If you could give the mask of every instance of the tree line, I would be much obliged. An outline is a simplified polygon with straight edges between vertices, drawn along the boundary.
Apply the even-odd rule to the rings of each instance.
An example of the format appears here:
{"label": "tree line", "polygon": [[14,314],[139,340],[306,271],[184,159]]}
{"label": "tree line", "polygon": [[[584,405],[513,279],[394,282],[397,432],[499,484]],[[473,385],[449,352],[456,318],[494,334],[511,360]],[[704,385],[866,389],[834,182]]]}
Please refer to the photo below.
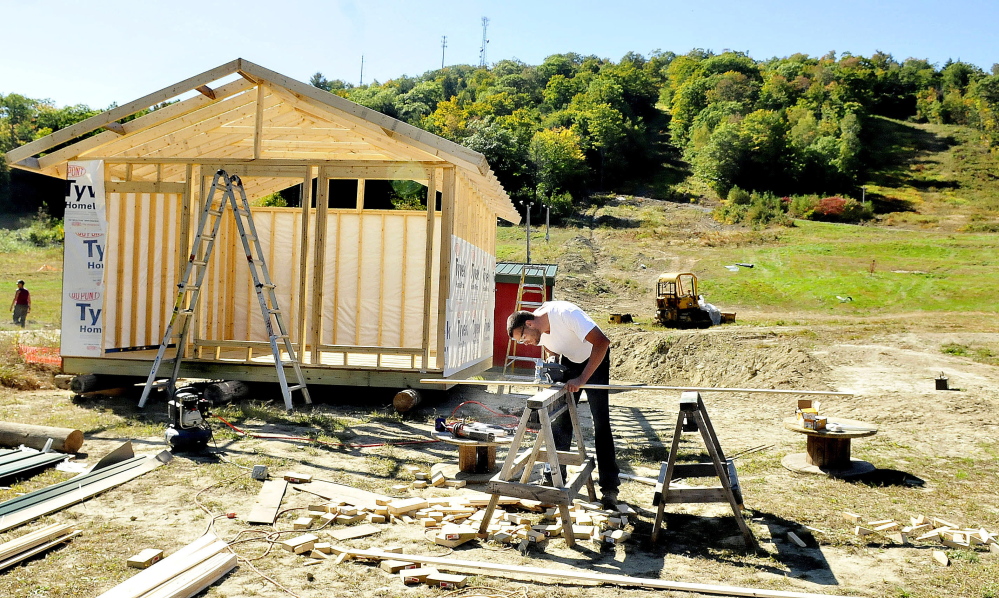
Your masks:
{"label": "tree line", "polygon": [[[325,78],[319,71],[310,79],[312,85],[482,152],[513,199],[545,202],[557,214],[570,212],[573,198],[592,189],[644,188],[653,195],[668,196],[673,185],[689,173],[697,176],[723,199],[735,188],[761,194],[852,194],[863,180],[866,158],[877,150],[869,134],[868,118],[875,115],[924,122],[967,125],[978,130],[989,146],[999,153],[999,64],[989,74],[969,63],[950,61],[939,67],[921,59],[898,60],[880,51],[869,57],[830,53],[819,58],[801,54],[758,61],[741,52],[692,51],[682,55],[657,51],[645,56],[631,52],[617,61],[573,53],[555,54],[536,65],[506,59],[487,67],[458,65],[362,86]],[[63,107],[13,94],[0,95],[0,151],[6,151],[98,112],[82,105]],[[0,171],[0,195],[8,175]]]}

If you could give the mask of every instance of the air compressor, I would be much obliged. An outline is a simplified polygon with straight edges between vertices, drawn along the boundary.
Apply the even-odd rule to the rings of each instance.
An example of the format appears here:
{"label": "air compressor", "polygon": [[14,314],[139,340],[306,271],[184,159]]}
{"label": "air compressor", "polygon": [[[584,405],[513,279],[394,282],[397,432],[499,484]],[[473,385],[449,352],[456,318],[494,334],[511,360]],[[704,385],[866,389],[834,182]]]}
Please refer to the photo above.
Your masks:
{"label": "air compressor", "polygon": [[181,452],[191,452],[203,450],[212,436],[211,430],[206,420],[210,415],[211,402],[204,398],[203,394],[196,388],[192,386],[178,387],[168,402],[168,415],[172,421],[165,433],[165,438],[168,445],[175,450]]}

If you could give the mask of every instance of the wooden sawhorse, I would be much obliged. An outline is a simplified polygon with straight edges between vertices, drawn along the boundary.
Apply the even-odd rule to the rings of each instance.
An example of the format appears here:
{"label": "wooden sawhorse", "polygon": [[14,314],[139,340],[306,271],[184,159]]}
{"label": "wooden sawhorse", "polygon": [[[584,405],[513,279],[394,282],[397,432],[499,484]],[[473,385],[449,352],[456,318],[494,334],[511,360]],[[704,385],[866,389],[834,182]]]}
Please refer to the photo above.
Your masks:
{"label": "wooden sawhorse", "polygon": [[[529,399],[511,443],[507,457],[500,472],[489,481],[488,490],[492,495],[479,528],[479,533],[486,533],[491,518],[501,496],[510,496],[535,500],[544,503],[557,505],[562,520],[564,537],[568,546],[574,546],[575,542],[569,511],[569,507],[585,483],[591,501],[596,501],[596,496],[592,476],[595,465],[594,459],[587,455],[579,422],[578,412],[575,402],[562,384],[542,391]],[[576,444],[576,451],[556,451],[551,422],[568,411]],[[527,483],[537,463],[546,463],[551,467],[553,486],[547,486]],[[536,414],[540,429],[533,447],[518,454],[529,424],[532,419],[532,414]],[[560,468],[565,465],[581,466],[581,470],[577,472],[568,480],[564,480]]]}
{"label": "wooden sawhorse", "polygon": [[[659,506],[651,537],[653,544],[657,541],[663,524],[665,504],[728,502],[731,506],[737,523],[744,537],[747,548],[756,550],[757,543],[742,514],[743,501],[733,461],[725,458],[699,393],[695,392],[682,392],[679,412],[671,448],[666,461],[662,463],[652,505]],[[712,462],[686,464],[676,463],[678,448],[683,430],[693,431],[694,426],[700,433]],[[721,481],[721,486],[670,488],[671,480],[678,478],[695,478],[699,477],[716,477]]]}

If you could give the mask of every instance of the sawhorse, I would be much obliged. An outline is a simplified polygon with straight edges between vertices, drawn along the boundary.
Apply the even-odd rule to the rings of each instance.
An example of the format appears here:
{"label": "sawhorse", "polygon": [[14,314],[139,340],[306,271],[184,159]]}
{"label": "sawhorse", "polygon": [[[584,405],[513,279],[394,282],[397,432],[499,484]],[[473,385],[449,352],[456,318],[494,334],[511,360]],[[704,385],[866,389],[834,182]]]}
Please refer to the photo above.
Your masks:
{"label": "sawhorse", "polygon": [[[744,537],[747,548],[756,550],[757,543],[742,514],[743,501],[733,461],[725,457],[700,396],[698,392],[682,392],[678,417],[671,447],[666,462],[662,463],[652,504],[658,508],[651,539],[653,543],[657,542],[663,524],[665,504],[704,503],[728,502],[731,506],[737,523]],[[699,432],[712,461],[707,463],[676,463],[681,434],[685,431],[692,431],[696,428]],[[696,478],[700,477],[716,477],[720,480],[721,486],[670,488],[671,480],[679,478]]]}
{"label": "sawhorse", "polygon": [[[566,544],[571,547],[575,544],[569,507],[585,483],[591,501],[597,500],[591,474],[595,468],[594,459],[587,455],[580,426],[576,403],[562,385],[542,391],[528,400],[501,471],[489,481],[488,490],[492,495],[479,528],[479,533],[486,533],[492,516],[501,496],[510,496],[535,500],[544,503],[557,505],[561,517]],[[557,451],[551,422],[567,411],[570,418],[576,443],[576,451]],[[551,468],[553,487],[527,483],[537,463],[547,463]],[[540,429],[533,447],[518,454],[529,424],[532,420],[532,414],[536,414]],[[564,480],[560,468],[567,465],[582,467],[568,480]]]}

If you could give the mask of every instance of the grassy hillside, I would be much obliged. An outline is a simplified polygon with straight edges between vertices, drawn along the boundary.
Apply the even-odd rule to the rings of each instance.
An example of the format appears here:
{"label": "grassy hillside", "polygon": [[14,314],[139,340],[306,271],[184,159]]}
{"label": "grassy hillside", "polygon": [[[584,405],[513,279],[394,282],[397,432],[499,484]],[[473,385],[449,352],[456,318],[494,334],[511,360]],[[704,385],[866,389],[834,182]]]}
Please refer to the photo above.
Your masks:
{"label": "grassy hillside", "polygon": [[[874,118],[878,151],[870,160],[872,175],[866,188],[868,197],[887,210],[874,222],[862,226],[797,220],[794,226],[759,230],[716,222],[710,212],[718,205],[701,181],[686,177],[676,202],[617,195],[595,196],[577,205],[575,215],[551,230],[549,243],[535,213],[531,261],[559,264],[558,294],[599,311],[630,311],[646,321],[653,316],[655,279],[664,271],[692,271],[699,276],[706,300],[726,310],[740,312],[739,322],[830,321],[920,312],[958,315],[967,320],[995,319],[999,277],[995,276],[999,223],[999,164],[970,128],[916,124]],[[24,278],[35,302],[28,326],[57,327],[60,319],[61,247],[39,248],[15,239],[31,236],[23,230],[4,234],[0,276],[12,297],[15,279]],[[524,261],[526,240],[524,225],[498,228],[498,260]],[[734,272],[724,267],[738,262],[754,265]],[[0,329],[13,328],[5,317]],[[836,296],[853,298],[844,303]]]}
{"label": "grassy hillside", "polygon": [[867,195],[884,214],[879,219],[882,224],[916,226],[921,228],[999,232],[999,160],[982,141],[978,132],[966,127],[950,125],[916,124],[875,117],[870,120],[874,150],[869,153]]}
{"label": "grassy hillside", "polygon": [[[669,202],[624,196],[592,198],[566,226],[553,229],[546,244],[543,227],[532,234],[532,261],[560,264],[560,295],[608,311],[632,310],[647,321],[654,311],[654,284],[659,272],[676,270],[696,272],[706,299],[728,311],[742,311],[758,322],[836,320],[921,312],[957,314],[970,319],[992,318],[998,309],[999,279],[996,275],[999,219],[999,164],[971,130],[964,127],[914,124],[875,118],[878,153],[871,158],[872,177],[866,188],[868,199],[878,203],[883,212],[876,221],[862,226],[798,220],[793,226],[760,230],[718,223],[709,214],[717,204],[702,194],[691,203]],[[525,260],[524,226],[498,229],[498,260]],[[734,272],[724,267],[738,262],[754,265]],[[685,184],[693,191],[700,186],[695,178]]]}

